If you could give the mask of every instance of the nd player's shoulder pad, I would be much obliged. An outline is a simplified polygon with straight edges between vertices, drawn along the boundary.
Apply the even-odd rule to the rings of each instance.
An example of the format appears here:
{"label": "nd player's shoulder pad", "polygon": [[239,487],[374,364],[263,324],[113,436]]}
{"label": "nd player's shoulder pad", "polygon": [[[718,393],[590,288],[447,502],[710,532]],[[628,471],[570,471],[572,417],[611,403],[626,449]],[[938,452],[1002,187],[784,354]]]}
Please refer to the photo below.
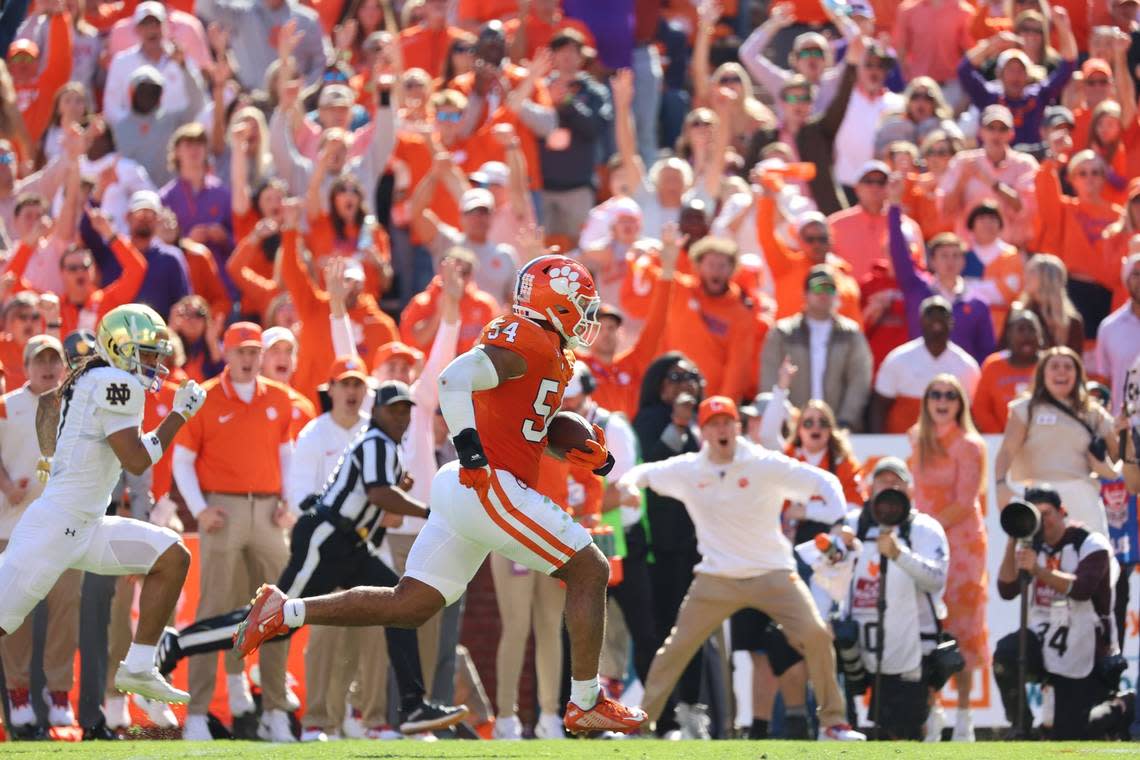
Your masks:
{"label": "nd player's shoulder pad", "polygon": [[146,390],[137,378],[123,371],[110,368],[99,368],[90,372],[95,404],[100,408],[112,413],[130,415],[143,413],[146,397]]}
{"label": "nd player's shoulder pad", "polygon": [[480,338],[479,344],[498,346],[522,354],[552,346],[543,328],[527,319],[514,315],[505,315],[497,318],[486,325]]}

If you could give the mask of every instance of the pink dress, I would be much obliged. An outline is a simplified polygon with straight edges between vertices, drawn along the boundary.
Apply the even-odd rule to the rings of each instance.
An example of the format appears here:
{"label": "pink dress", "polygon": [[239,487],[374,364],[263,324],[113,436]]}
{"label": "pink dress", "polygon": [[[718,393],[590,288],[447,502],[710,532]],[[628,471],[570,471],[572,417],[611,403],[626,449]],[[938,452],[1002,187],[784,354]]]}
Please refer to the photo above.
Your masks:
{"label": "pink dress", "polygon": [[[990,666],[986,613],[988,580],[987,570],[987,537],[983,519],[981,495],[986,449],[983,440],[956,427],[939,439],[945,453],[920,466],[916,451],[910,462],[915,481],[915,505],[918,510],[935,518],[944,528],[951,549],[944,598],[949,617],[944,621],[944,628],[957,639],[968,668],[975,669]],[[944,508],[953,503],[974,507],[967,516],[950,523]]]}

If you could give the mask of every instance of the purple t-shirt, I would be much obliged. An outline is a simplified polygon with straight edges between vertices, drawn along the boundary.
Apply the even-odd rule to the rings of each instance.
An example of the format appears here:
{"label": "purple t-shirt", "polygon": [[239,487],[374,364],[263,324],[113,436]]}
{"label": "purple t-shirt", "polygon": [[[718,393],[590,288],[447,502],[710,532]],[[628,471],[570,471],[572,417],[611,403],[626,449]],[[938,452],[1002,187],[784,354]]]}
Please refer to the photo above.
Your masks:
{"label": "purple t-shirt", "polygon": [[581,21],[588,27],[595,38],[599,59],[609,69],[628,68],[632,66],[632,58],[634,27],[634,0],[563,0],[563,15]]}

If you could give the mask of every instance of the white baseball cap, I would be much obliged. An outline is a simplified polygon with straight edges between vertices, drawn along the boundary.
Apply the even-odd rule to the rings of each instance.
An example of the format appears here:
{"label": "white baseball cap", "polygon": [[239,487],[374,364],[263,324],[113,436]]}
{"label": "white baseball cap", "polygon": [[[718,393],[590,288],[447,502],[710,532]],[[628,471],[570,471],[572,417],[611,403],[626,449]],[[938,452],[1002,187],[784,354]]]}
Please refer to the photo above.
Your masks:
{"label": "white baseball cap", "polygon": [[284,341],[291,344],[294,350],[299,346],[295,335],[289,328],[281,326],[275,326],[265,330],[262,334],[262,345],[263,349],[268,349],[280,341]]}
{"label": "white baseball cap", "polygon": [[461,209],[462,213],[467,213],[479,208],[484,208],[493,212],[495,208],[495,204],[494,197],[491,192],[483,188],[473,188],[464,192],[461,201]]}
{"label": "white baseball cap", "polygon": [[163,4],[154,0],[147,0],[138,5],[135,9],[133,15],[133,22],[136,26],[148,18],[154,18],[161,23],[165,23],[167,19],[167,15],[166,10]]}

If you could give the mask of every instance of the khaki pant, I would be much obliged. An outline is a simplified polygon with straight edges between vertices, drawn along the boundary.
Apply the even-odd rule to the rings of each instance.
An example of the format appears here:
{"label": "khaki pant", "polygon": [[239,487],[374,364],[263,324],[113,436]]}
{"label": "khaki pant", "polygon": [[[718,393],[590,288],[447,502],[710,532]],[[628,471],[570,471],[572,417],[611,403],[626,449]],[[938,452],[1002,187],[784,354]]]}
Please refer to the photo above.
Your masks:
{"label": "khaki pant", "polygon": [[496,705],[499,717],[513,717],[517,710],[518,687],[524,661],[527,640],[533,627],[535,643],[535,662],[538,698],[541,713],[559,715],[563,651],[561,626],[565,600],[565,591],[558,580],[550,576],[523,568],[520,572],[514,563],[494,552],[491,556],[491,568],[502,627],[496,658]]}
{"label": "khaki pant", "polygon": [[[278,501],[277,497],[262,497],[208,493],[206,497],[208,505],[223,507],[226,516],[224,525],[218,531],[200,533],[201,559],[199,619],[224,613],[247,604],[257,584],[276,582],[287,562],[289,553],[284,531],[272,521]],[[285,709],[285,679],[288,639],[264,645],[258,650],[265,710]],[[189,657],[190,714],[205,715],[213,698],[217,669],[217,655],[213,653]],[[242,563],[250,570],[249,585],[234,588],[235,578]],[[241,660],[231,650],[224,655],[231,660],[227,672]]]}
{"label": "khaki pant", "polygon": [[831,632],[820,616],[807,587],[796,571],[771,571],[752,578],[736,579],[697,573],[681,606],[675,626],[654,658],[649,672],[642,704],[650,723],[657,720],[680,675],[704,641],[738,610],[750,607],[766,613],[782,627],[790,644],[803,655],[819,706],[819,722],[825,727],[845,722],[845,704],[836,679],[836,663]]}
{"label": "khaki pant", "polygon": [[[80,593],[83,573],[77,570],[67,570],[60,576],[44,601],[47,606],[47,628],[44,644],[43,665],[47,688],[51,691],[69,691],[73,688],[75,652],[78,646]],[[33,650],[33,616],[29,615],[18,629],[0,638],[0,649],[8,689],[29,688],[31,662]],[[8,541],[0,538],[0,553],[6,548]]]}
{"label": "khaki pant", "polygon": [[355,668],[358,657],[356,629],[324,626],[311,626],[305,653],[305,676],[306,704],[302,724],[304,728],[317,728],[327,731],[339,731],[345,716],[348,681]]}
{"label": "khaki pant", "polygon": [[[368,727],[387,724],[389,660],[385,636],[381,627],[356,629],[359,640],[358,700],[355,704],[361,709],[364,725]],[[416,631],[425,695],[429,699],[438,656],[441,614],[437,613]],[[417,536],[388,533],[385,537],[392,556],[394,572],[401,577],[405,572],[408,555]]]}

